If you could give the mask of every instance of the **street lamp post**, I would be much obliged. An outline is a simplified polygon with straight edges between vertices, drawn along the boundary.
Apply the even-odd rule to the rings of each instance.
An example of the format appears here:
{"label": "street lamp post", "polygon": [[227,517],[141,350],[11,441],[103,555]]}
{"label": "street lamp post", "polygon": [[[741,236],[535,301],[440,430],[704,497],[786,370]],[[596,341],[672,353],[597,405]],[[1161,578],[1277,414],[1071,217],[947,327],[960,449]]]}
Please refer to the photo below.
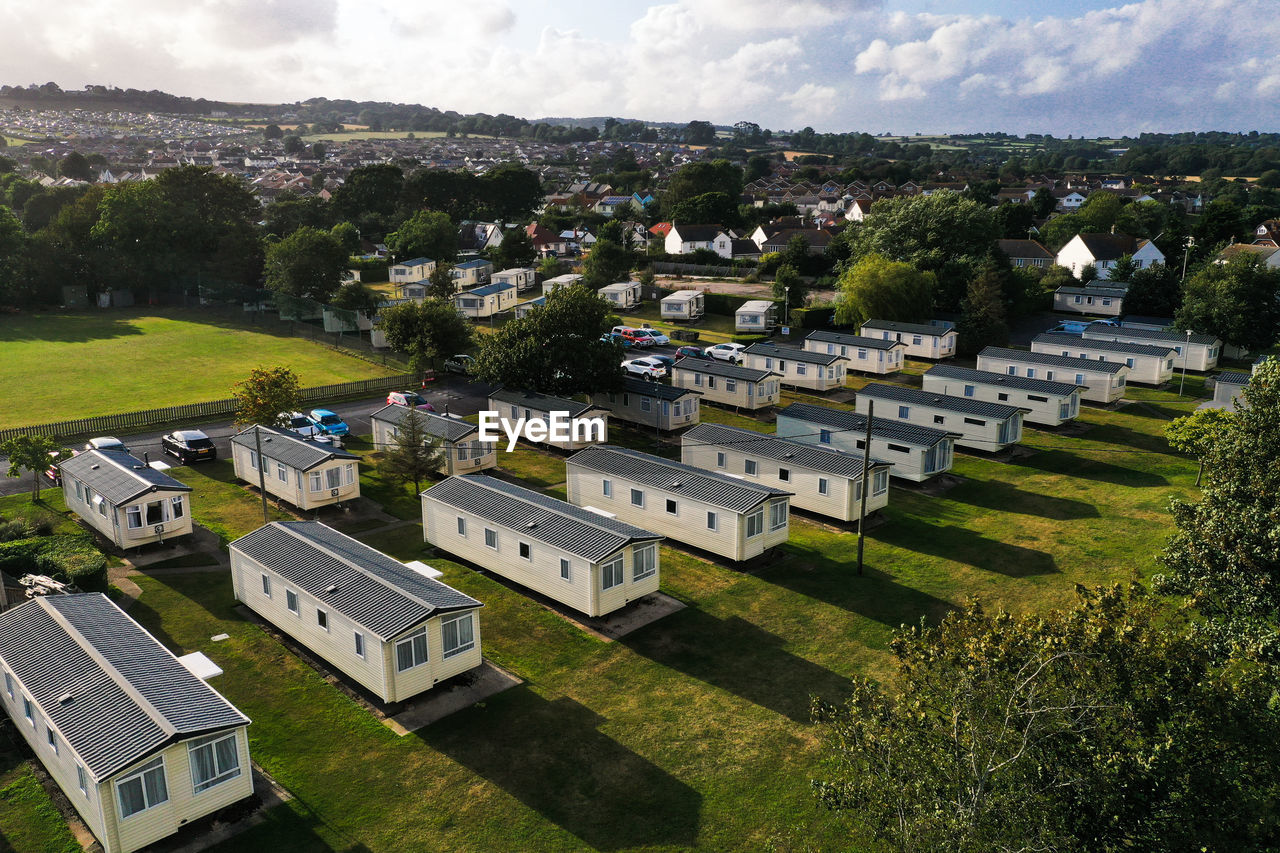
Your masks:
{"label": "street lamp post", "polygon": [[1191,248],[1195,245],[1194,237],[1189,235],[1185,243],[1184,260],[1181,279],[1185,282],[1189,252]]}
{"label": "street lamp post", "polygon": [[1182,354],[1183,358],[1182,373],[1180,384],[1179,396],[1183,396],[1183,390],[1185,383],[1187,361],[1190,339],[1193,330],[1189,329],[1185,331],[1186,339],[1184,345]]}
{"label": "street lamp post", "polygon": [[784,325],[789,325],[789,285],[784,288]]}

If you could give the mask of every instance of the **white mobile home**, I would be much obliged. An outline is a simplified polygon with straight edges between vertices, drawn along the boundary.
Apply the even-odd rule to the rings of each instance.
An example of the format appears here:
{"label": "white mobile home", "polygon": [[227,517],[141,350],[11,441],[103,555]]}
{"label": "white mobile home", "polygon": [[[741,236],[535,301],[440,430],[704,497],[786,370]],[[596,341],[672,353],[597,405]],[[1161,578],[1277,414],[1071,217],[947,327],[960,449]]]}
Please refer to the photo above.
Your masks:
{"label": "white mobile home", "polygon": [[807,351],[839,356],[846,359],[846,369],[878,375],[884,375],[896,372],[902,368],[906,345],[896,340],[838,333],[821,330],[810,333],[804,340],[803,345]]}
{"label": "white mobile home", "polygon": [[453,476],[422,493],[422,525],[426,542],[591,617],[605,615],[659,590],[659,534],[485,475]]}
{"label": "white mobile home", "polygon": [[676,387],[700,392],[704,400],[751,410],[765,408],[776,404],[780,395],[779,375],[772,371],[750,368],[709,359],[683,358],[677,360],[671,370],[672,384]]}
{"label": "white mobile home", "polygon": [[456,294],[453,299],[455,307],[462,315],[474,319],[487,319],[513,308],[516,303],[516,289],[514,285],[506,283],[492,283]]}
{"label": "white mobile home", "polygon": [[400,284],[424,281],[429,278],[436,266],[436,261],[423,257],[418,257],[395,264],[388,267],[388,277],[390,282],[394,284]]}
{"label": "white mobile home", "polygon": [[[489,393],[488,406],[504,438],[514,432],[527,442],[544,444],[568,451],[608,441],[608,412],[591,404],[536,393],[498,388]],[[564,432],[549,433],[543,437],[532,421],[544,422],[549,426],[560,421],[566,423]],[[487,417],[483,411],[480,415],[482,425]]]}
{"label": "white mobile home", "polygon": [[1102,404],[1111,403],[1123,397],[1130,369],[1122,362],[1099,361],[987,346],[978,356],[977,365],[979,370],[1048,381],[1071,383],[1084,388],[1082,399]]}
{"label": "white mobile home", "polygon": [[868,320],[861,326],[861,335],[865,337],[878,337],[886,341],[896,341],[904,344],[906,357],[923,358],[936,360],[953,357],[956,351],[957,331],[950,325],[935,325],[878,320]]}
{"label": "white mobile home", "polygon": [[448,475],[474,472],[494,467],[497,463],[496,443],[479,440],[479,427],[455,415],[442,415],[395,405],[388,405],[370,415],[374,445],[379,450],[386,450],[393,446],[396,437],[404,425],[404,417],[418,418],[428,438],[439,442],[442,456],[439,472]]}
{"label": "white mobile home", "polygon": [[630,522],[647,525],[667,537],[736,561],[750,559],[789,539],[789,491],[705,470],[640,452],[608,445],[584,449],[567,460],[568,500],[580,506],[592,506]]}
{"label": "white mobile home", "polygon": [[583,275],[579,274],[566,274],[548,279],[543,282],[542,291],[544,297],[558,289],[581,283],[583,279]]}
{"label": "white mobile home", "polygon": [[385,703],[401,702],[482,664],[478,611],[482,603],[317,521],[273,522],[229,544],[234,597],[311,652],[320,657]]}
{"label": "white mobile home", "polygon": [[1166,331],[1126,326],[1114,327],[1095,324],[1086,328],[1081,336],[1085,339],[1172,348],[1175,353],[1175,367],[1204,372],[1216,368],[1222,348],[1222,341],[1211,335],[1192,334],[1188,337],[1185,331]]}
{"label": "white mobile home", "polygon": [[1242,392],[1249,383],[1252,374],[1232,371],[1225,371],[1214,377],[1212,402],[1203,404],[1203,407],[1223,408],[1233,411],[1244,402]]}
{"label": "white mobile home", "polygon": [[611,306],[621,310],[632,309],[640,304],[642,287],[639,281],[624,281],[602,287],[598,292],[600,296],[609,302]]}
{"label": "white mobile home", "polygon": [[64,499],[68,507],[85,523],[119,548],[126,549],[157,542],[167,541],[193,532],[189,501],[192,488],[160,471],[153,469],[127,452],[90,450],[67,459],[58,464],[62,477]]}
{"label": "white mobile home", "polygon": [[512,284],[518,292],[522,292],[534,288],[536,284],[536,271],[532,268],[509,268],[493,274],[492,281],[496,283]]}
{"label": "white mobile home", "polygon": [[1126,381],[1155,385],[1162,384],[1172,378],[1176,354],[1172,347],[1120,343],[1106,340],[1085,339],[1076,335],[1044,333],[1034,338],[1031,345],[1032,352],[1108,362],[1120,362],[1131,369]]}
{"label": "white mobile home", "polygon": [[870,404],[874,402],[879,417],[889,420],[895,419],[910,424],[944,430],[957,434],[955,445],[987,452],[998,452],[1021,440],[1024,409],[1003,403],[985,401],[963,396],[953,397],[898,385],[875,383],[867,386],[857,392],[856,403],[858,413],[869,414]]}
{"label": "white mobile home", "polygon": [[490,261],[482,259],[475,259],[457,264],[451,272],[451,276],[456,290],[463,290],[489,284],[493,269],[493,265]]}
{"label": "white mobile home", "polygon": [[1057,288],[1054,293],[1053,310],[1086,315],[1117,317],[1123,313],[1124,301],[1128,288],[1117,287],[1065,285]]}
{"label": "white mobile home", "polygon": [[970,398],[982,401],[1012,405],[1024,410],[1024,418],[1027,422],[1056,427],[1078,416],[1082,394],[1088,389],[1074,383],[1034,379],[950,365],[936,365],[923,375],[923,390],[931,393]]}
{"label": "white mobile home", "polygon": [[547,297],[543,296],[517,303],[514,307],[514,315],[516,319],[521,319],[527,316],[535,309],[545,306]]}
{"label": "white mobile home", "polygon": [[107,853],[130,853],[180,831],[182,827],[253,794],[247,727],[251,721],[191,671],[150,634],[106,597],[96,593],[39,597],[0,613],[0,667],[4,682],[0,700],[13,725]]}
{"label": "white mobile home", "polygon": [[[953,461],[954,442],[960,435],[948,430],[924,427],[876,416],[871,423],[871,458],[892,464],[891,476],[918,482],[922,482],[950,469]],[[864,452],[867,418],[856,412],[800,403],[795,403],[777,412],[776,434],[780,437],[854,454]]]}
{"label": "white mobile home", "polygon": [[302,510],[309,510],[358,498],[360,494],[358,472],[359,456],[340,449],[331,444],[305,439],[290,432],[262,426],[252,426],[238,433],[231,440],[234,471],[237,477],[255,487],[260,486],[258,446],[260,437],[262,477],[267,492]]}
{"label": "white mobile home", "polygon": [[[730,474],[778,488],[793,491],[791,506],[845,521],[856,520],[859,516],[864,478],[862,455],[847,453],[745,429],[709,423],[696,426],[682,435],[682,462],[701,469]],[[870,513],[887,506],[890,465],[873,459],[870,466],[871,490],[867,496],[866,511]]]}
{"label": "white mobile home", "polygon": [[797,347],[777,345],[771,342],[758,342],[746,348],[742,353],[744,367],[775,372],[779,375],[779,384],[821,392],[844,388],[846,359],[839,355],[815,352]]}
{"label": "white mobile home", "polygon": [[685,388],[658,383],[631,376],[624,378],[622,387],[619,391],[597,392],[591,396],[594,405],[609,412],[611,418],[667,431],[678,429],[699,423],[700,417],[699,392]]}
{"label": "white mobile home", "polygon": [[777,303],[766,300],[751,300],[743,303],[735,312],[735,330],[739,332],[767,334],[777,325]]}
{"label": "white mobile home", "polygon": [[679,290],[663,298],[660,302],[660,315],[662,319],[676,321],[691,321],[701,318],[705,312],[705,299],[702,291],[694,290]]}

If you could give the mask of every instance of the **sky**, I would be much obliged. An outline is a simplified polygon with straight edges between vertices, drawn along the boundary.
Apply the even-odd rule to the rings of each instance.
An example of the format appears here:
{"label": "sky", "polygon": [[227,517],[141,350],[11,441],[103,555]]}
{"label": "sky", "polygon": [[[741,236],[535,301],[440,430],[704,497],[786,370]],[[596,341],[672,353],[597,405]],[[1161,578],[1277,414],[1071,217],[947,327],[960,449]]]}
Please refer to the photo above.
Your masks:
{"label": "sky", "polygon": [[768,128],[906,134],[993,131],[1095,136],[1190,130],[1280,131],[1280,22],[1276,0],[1140,0],[1125,4],[1100,0],[674,0],[657,4],[636,0],[134,0],[0,0],[0,84],[56,83],[67,89],[97,83],[232,101],[291,102],[320,97],[416,103],[464,112],[508,113],[524,117],[609,115],[653,121],[752,121]]}

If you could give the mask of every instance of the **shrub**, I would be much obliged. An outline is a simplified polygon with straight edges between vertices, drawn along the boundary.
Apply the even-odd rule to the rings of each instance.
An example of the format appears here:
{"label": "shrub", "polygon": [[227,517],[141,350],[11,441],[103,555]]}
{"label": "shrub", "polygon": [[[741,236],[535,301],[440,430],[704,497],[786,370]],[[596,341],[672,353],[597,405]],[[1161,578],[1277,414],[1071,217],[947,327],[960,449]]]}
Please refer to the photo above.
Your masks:
{"label": "shrub", "polygon": [[731,342],[743,344],[749,346],[752,344],[769,340],[769,336],[758,334],[736,334],[732,337]]}
{"label": "shrub", "polygon": [[709,313],[731,316],[746,302],[757,300],[761,297],[746,296],[720,293],[706,293],[704,297],[705,310]]}
{"label": "shrub", "polygon": [[29,537],[0,544],[0,570],[16,577],[32,574],[44,574],[61,581],[74,584],[83,590],[105,591],[107,587],[107,558],[87,537],[75,535]]}
{"label": "shrub", "polygon": [[832,326],[835,310],[834,306],[821,306],[808,308],[794,309],[790,311],[791,326],[810,329],[820,329]]}

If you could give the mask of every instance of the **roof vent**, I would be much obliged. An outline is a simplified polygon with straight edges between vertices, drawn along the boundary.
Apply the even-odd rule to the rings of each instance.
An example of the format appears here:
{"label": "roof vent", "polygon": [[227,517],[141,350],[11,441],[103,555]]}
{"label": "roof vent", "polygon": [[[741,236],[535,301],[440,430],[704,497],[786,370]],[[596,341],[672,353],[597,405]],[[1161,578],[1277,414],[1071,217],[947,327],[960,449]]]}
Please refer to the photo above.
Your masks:
{"label": "roof vent", "polygon": [[533,529],[538,526],[538,522],[532,521],[526,524],[526,529]]}
{"label": "roof vent", "polygon": [[65,706],[69,704],[73,701],[73,697],[71,693],[65,693],[57,699],[58,704]]}
{"label": "roof vent", "polygon": [[669,488],[673,488],[672,489],[681,487],[682,483],[679,481],[675,481],[670,484]]}
{"label": "roof vent", "polygon": [[792,452],[788,452],[783,455],[785,459],[786,458],[792,458],[794,454]]}
{"label": "roof vent", "polygon": [[326,594],[331,594],[337,591],[337,586],[330,584],[325,590]]}
{"label": "roof vent", "polygon": [[95,463],[96,464],[91,465],[91,470],[98,470],[100,467],[100,465]]}

